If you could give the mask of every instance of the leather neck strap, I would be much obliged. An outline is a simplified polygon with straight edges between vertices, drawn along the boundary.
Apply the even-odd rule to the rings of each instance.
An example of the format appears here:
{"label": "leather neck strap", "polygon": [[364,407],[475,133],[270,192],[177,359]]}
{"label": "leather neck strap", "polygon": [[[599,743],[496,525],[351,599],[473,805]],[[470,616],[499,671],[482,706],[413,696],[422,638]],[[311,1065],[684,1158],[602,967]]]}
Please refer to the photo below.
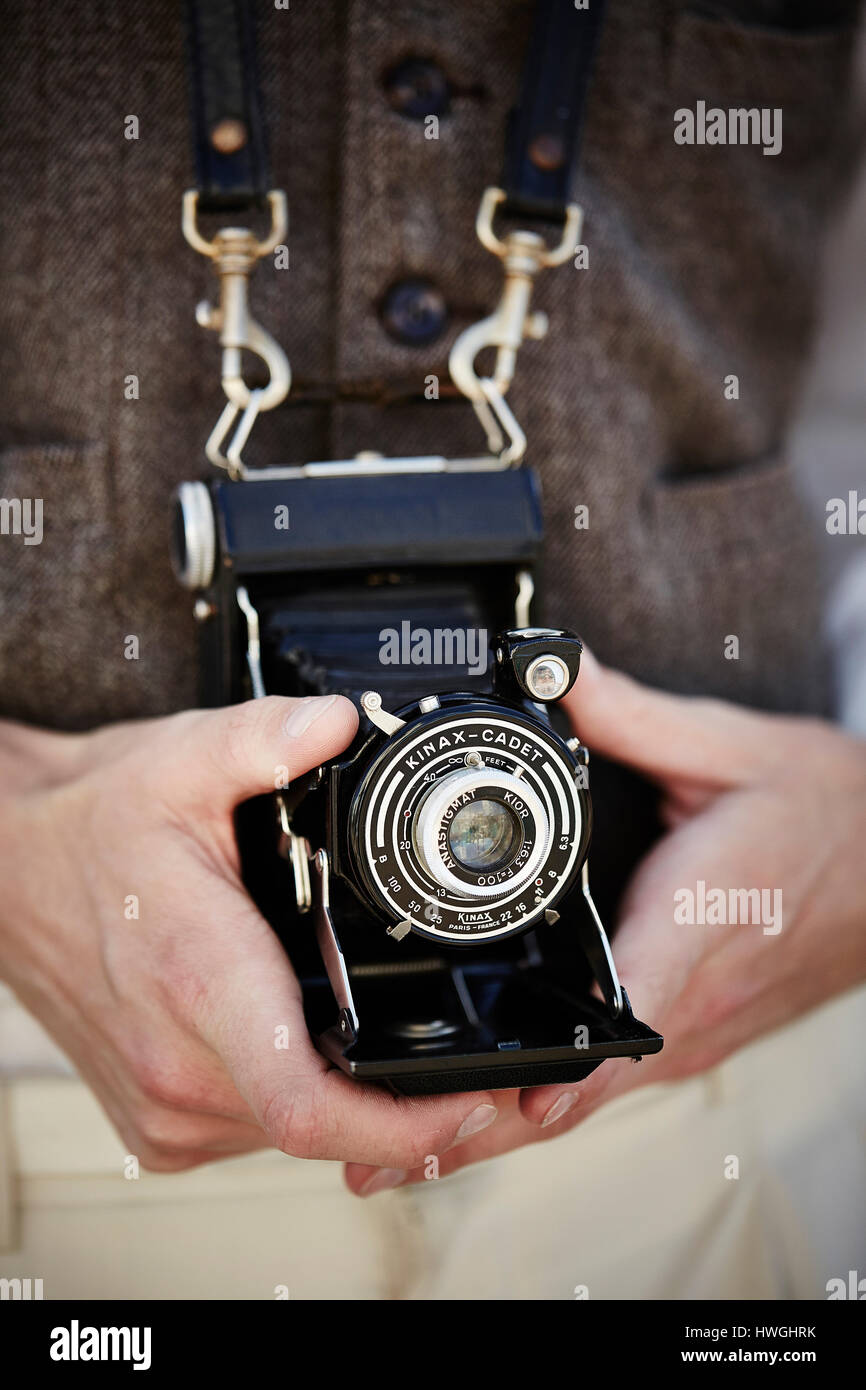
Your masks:
{"label": "leather neck strap", "polygon": [[[571,197],[571,185],[594,56],[603,21],[605,0],[587,0],[587,8],[577,9],[573,0],[538,0],[518,101],[508,117],[502,186],[506,192],[505,215],[562,222]],[[243,210],[263,204],[270,185],[263,114],[256,63],[253,0],[186,0],[194,149],[199,205],[203,211]]]}
{"label": "leather neck strap", "polygon": [[501,185],[507,196],[502,211],[509,216],[559,222],[565,219],[578,152],[585,102],[604,14],[604,0],[588,0],[587,8],[577,9],[573,0],[538,0],[528,50],[525,59],[520,97],[508,117],[505,156]]}
{"label": "leather neck strap", "polygon": [[218,212],[264,206],[270,185],[265,131],[256,60],[253,0],[186,0],[189,74],[195,168],[200,210]]}

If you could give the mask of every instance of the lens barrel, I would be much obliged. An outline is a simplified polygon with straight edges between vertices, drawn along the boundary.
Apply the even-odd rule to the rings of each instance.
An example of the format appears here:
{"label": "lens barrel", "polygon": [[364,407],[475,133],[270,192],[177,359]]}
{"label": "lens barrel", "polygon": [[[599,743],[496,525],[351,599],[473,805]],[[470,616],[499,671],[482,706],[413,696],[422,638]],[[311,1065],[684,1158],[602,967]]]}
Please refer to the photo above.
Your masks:
{"label": "lens barrel", "polygon": [[493,697],[452,696],[433,712],[403,711],[405,726],[382,747],[379,739],[370,740],[371,757],[348,807],[348,851],[357,875],[377,913],[426,937],[451,944],[475,944],[525,931],[572,887],[588,846],[592,809],[575,755],[547,722]]}

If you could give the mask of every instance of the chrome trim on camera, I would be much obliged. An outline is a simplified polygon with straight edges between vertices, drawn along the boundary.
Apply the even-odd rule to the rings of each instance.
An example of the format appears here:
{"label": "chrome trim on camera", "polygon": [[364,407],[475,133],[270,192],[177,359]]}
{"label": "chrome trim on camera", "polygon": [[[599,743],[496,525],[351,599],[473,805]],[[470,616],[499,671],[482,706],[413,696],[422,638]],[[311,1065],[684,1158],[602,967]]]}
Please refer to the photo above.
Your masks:
{"label": "chrome trim on camera", "polygon": [[320,848],[313,857],[312,862],[316,870],[318,891],[315,904],[316,935],[322,958],[331,987],[343,1019],[355,1035],[358,1031],[359,1020],[354,1001],[348,971],[331,912],[329,893],[329,862],[327,853]]}
{"label": "chrome trim on camera", "polygon": [[181,585],[190,590],[206,588],[212,582],[216,552],[216,531],[212,504],[208,489],[204,483],[198,481],[181,483],[174,493],[175,505],[179,507],[183,524],[185,554],[181,564],[179,556],[172,547],[172,567]]}
{"label": "chrome trim on camera", "polygon": [[442,456],[390,457],[365,453],[349,459],[324,461],[314,461],[303,464],[257,469],[243,468],[242,478],[246,481],[289,481],[302,478],[350,477],[392,475],[506,471],[508,465],[496,456],[481,456],[462,459],[449,459]]}
{"label": "chrome trim on camera", "polygon": [[259,615],[249,598],[248,592],[244,586],[238,586],[236,590],[237,601],[246,621],[247,627],[247,663],[250,676],[253,697],[257,699],[266,696],[261,663]]}
{"label": "chrome trim on camera", "polygon": [[581,943],[613,1017],[618,1018],[623,1010],[623,994],[608,938],[590,892],[588,858],[584,862],[581,872],[581,890],[588,908],[592,926],[587,923],[584,917],[578,917]]}
{"label": "chrome trim on camera", "polygon": [[382,706],[382,698],[378,691],[369,690],[362,694],[360,703],[364,712],[372,723],[381,731],[390,737],[405,727],[406,721],[400,719],[385,710]]}
{"label": "chrome trim on camera", "polygon": [[400,941],[408,935],[412,928],[412,922],[410,918],[406,918],[397,923],[386,928],[386,934],[394,940]]}
{"label": "chrome trim on camera", "polygon": [[519,629],[524,629],[530,627],[530,606],[534,596],[535,588],[533,577],[528,570],[521,570],[517,576],[518,590],[515,601],[515,626]]}
{"label": "chrome trim on camera", "polygon": [[[303,915],[309,912],[312,906],[312,893],[309,869],[310,847],[308,841],[289,829],[288,836],[289,856],[292,867],[295,886],[296,902],[299,913]],[[285,810],[285,800],[280,796],[281,815]]]}

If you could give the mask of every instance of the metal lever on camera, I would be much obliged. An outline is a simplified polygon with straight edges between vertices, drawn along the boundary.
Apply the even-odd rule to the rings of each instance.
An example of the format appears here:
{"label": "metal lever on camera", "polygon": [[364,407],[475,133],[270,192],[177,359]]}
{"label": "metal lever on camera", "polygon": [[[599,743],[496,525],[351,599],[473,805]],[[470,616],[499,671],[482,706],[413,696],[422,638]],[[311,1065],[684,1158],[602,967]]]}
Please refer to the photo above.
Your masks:
{"label": "metal lever on camera", "polygon": [[[471,402],[486,433],[489,449],[512,467],[521,461],[527,446],[526,437],[505,399],[515,371],[518,351],[525,338],[540,339],[547,333],[548,319],[543,313],[528,311],[534,278],[541,269],[566,263],[578,246],[583,214],[577,204],[569,205],[560,243],[551,249],[537,233],[524,230],[510,231],[503,242],[496,234],[492,225],[496,209],[507,200],[504,190],[490,186],[484,192],[476,220],[476,233],[483,246],[503,261],[505,283],[497,311],[459,334],[449,356],[449,371],[456,386]],[[493,377],[480,377],[475,371],[475,357],[488,346],[497,349]]]}
{"label": "metal lever on camera", "polygon": [[[291,382],[290,364],[282,348],[248,313],[248,281],[257,261],[273,252],[284,240],[287,228],[287,206],[284,192],[273,189],[268,195],[272,224],[267,238],[260,240],[247,228],[223,227],[210,242],[200,235],[197,224],[198,193],[193,189],[186,192],[183,199],[182,227],[185,238],[195,250],[214,261],[220,280],[220,303],[218,309],[203,300],[196,308],[196,318],[200,325],[218,332],[223,351],[221,381],[228,402],[206,444],[206,454],[210,462],[227,470],[232,478],[244,477],[242,452],[258,414],[278,406],[287,396]],[[242,350],[251,352],[264,360],[270,374],[267,387],[250,390],[242,376]],[[239,414],[241,418],[228,449],[223,454],[223,445]]]}

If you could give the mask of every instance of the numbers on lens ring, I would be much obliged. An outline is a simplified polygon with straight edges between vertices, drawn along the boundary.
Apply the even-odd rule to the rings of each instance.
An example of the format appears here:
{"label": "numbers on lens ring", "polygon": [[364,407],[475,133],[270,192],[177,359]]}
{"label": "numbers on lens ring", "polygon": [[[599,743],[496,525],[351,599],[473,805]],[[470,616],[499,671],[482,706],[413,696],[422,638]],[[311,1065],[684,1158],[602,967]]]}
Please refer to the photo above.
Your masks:
{"label": "numbers on lens ring", "polygon": [[405,851],[409,851],[411,847],[410,841],[406,840],[401,840],[399,843],[399,848]]}

